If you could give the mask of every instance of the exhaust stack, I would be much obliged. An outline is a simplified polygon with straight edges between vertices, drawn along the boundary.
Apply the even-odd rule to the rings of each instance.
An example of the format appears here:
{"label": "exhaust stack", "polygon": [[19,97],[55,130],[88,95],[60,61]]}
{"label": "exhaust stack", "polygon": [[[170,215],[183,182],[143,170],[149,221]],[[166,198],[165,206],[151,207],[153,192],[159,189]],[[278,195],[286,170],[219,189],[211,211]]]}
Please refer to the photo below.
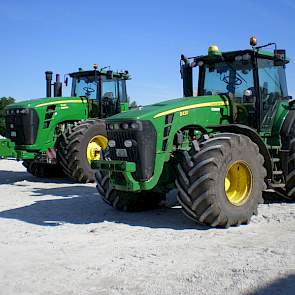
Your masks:
{"label": "exhaust stack", "polygon": [[51,97],[51,88],[52,82],[51,84],[52,80],[52,74],[54,74],[50,71],[46,71],[45,73],[46,81],[46,97],[49,97],[47,98]]}

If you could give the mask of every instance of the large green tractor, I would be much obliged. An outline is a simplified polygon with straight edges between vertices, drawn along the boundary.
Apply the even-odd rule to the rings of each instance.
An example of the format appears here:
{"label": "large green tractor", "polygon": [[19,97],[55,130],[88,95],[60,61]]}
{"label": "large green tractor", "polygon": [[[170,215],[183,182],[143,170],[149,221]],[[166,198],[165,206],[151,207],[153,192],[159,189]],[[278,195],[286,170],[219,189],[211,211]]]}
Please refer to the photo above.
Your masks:
{"label": "large green tractor", "polygon": [[[204,225],[226,227],[249,223],[253,214],[257,214],[258,204],[263,202],[262,192],[268,188],[276,190],[290,199],[295,199],[295,111],[292,98],[288,97],[286,83],[285,66],[288,62],[284,50],[264,51],[264,47],[272,45],[256,46],[255,38],[251,38],[251,49],[228,52],[220,52],[216,46],[211,46],[207,55],[188,58],[181,56],[181,71],[183,82],[184,98],[165,101],[116,115],[106,120],[109,152],[109,159],[92,162],[93,169],[103,169],[96,171],[97,189],[107,203],[120,210],[132,211],[152,208],[164,200],[166,192],[175,186],[178,191],[178,200],[185,214],[192,219]],[[198,71],[198,80],[194,81],[194,71]]]}
{"label": "large green tractor", "polygon": [[[57,81],[52,84],[52,72],[46,72],[46,98],[18,102],[7,107],[6,112],[6,134],[7,140],[0,140],[0,157],[12,157],[23,161],[24,165],[31,174],[40,177],[58,176],[64,174],[82,183],[94,181],[94,175],[90,165],[90,161],[100,159],[102,151],[106,148],[107,144],[105,125],[105,118],[118,113],[128,110],[128,105],[126,89],[126,82],[129,78],[128,72],[114,72],[110,70],[98,69],[96,64],[92,70],[86,71],[80,70],[68,75],[72,80],[71,97],[62,97],[62,85],[59,74],[55,76]],[[52,85],[54,89],[54,97],[51,97]],[[64,81],[68,85],[68,76]]]}

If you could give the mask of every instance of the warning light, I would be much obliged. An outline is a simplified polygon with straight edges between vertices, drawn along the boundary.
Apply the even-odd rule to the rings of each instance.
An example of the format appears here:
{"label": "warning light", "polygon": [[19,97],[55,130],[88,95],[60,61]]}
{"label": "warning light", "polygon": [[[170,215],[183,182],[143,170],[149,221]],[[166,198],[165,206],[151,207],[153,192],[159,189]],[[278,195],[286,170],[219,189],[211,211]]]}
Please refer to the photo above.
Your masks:
{"label": "warning light", "polygon": [[257,40],[255,36],[251,36],[250,39],[250,45],[252,46],[256,46],[257,44]]}
{"label": "warning light", "polygon": [[208,50],[208,54],[211,55],[221,55],[221,51],[220,53],[219,49],[217,45],[213,45],[209,46]]}

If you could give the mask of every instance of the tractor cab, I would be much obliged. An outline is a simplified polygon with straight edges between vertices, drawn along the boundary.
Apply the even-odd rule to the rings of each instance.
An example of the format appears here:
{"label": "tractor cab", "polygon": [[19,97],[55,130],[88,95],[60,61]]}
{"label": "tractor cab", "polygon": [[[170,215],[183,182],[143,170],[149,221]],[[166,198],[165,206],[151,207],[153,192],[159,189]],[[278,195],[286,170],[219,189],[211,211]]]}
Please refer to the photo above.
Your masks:
{"label": "tractor cab", "polygon": [[80,68],[78,73],[77,71],[68,75],[72,78],[72,85],[71,96],[86,98],[89,102],[89,109],[90,117],[106,118],[122,111],[126,111],[128,108],[128,101],[126,89],[126,80],[130,79],[129,75],[127,71],[121,72],[114,72],[110,70],[98,70],[96,65],[94,65],[94,70],[90,71],[84,71]]}
{"label": "tractor cab", "polygon": [[[281,101],[288,99],[287,86],[285,72],[285,65],[288,61],[285,55],[285,51],[275,49],[274,52],[263,51],[262,48],[274,44],[269,44],[255,48],[253,43],[253,49],[228,52],[220,52],[217,46],[209,46],[208,55],[189,58],[182,56],[181,61],[181,71],[183,80],[184,96],[204,96],[219,95],[227,100],[231,110],[231,119],[232,123],[237,123],[249,126],[259,131],[270,131],[272,126],[272,122]],[[193,71],[198,68],[198,83],[193,83]]]}

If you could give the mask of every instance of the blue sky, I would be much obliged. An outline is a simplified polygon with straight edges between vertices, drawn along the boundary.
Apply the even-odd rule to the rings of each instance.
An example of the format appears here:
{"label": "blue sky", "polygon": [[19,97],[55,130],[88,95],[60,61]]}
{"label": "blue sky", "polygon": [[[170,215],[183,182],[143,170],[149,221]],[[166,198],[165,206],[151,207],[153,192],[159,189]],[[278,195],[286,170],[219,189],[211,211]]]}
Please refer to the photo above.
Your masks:
{"label": "blue sky", "polygon": [[[287,69],[289,93],[295,95],[295,4],[294,0],[203,1],[168,1],[164,0],[134,1],[65,0],[61,1],[16,0],[0,1],[0,28],[1,36],[0,57],[1,63],[0,96],[12,96],[19,100],[45,96],[44,70],[50,70],[62,74],[75,71],[80,67],[87,69],[94,63],[104,66],[110,66],[114,69],[128,69],[133,78],[128,85],[130,98],[143,105],[170,98],[180,97],[182,93],[182,86],[179,73],[179,58],[181,53],[191,56],[205,54],[210,44],[217,44],[221,50],[231,50],[248,48],[249,35],[256,35],[260,44],[276,41],[279,47],[287,49],[287,55],[292,59]],[[70,88],[64,89],[64,94],[69,94]]]}

